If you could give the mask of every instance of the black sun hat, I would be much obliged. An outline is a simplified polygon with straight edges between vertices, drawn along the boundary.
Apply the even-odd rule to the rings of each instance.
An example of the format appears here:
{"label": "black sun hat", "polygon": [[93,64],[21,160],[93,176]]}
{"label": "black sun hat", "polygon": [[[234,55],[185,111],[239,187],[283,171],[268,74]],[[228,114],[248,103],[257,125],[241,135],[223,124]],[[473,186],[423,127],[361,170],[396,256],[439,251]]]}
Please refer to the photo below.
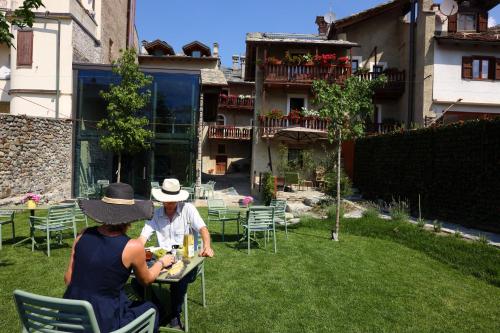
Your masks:
{"label": "black sun hat", "polygon": [[79,204],[84,214],[99,223],[111,225],[118,225],[152,218],[154,210],[152,201],[148,200],[134,200],[134,189],[130,185],[123,183],[112,183],[106,188],[104,197],[100,200],[79,200]]}

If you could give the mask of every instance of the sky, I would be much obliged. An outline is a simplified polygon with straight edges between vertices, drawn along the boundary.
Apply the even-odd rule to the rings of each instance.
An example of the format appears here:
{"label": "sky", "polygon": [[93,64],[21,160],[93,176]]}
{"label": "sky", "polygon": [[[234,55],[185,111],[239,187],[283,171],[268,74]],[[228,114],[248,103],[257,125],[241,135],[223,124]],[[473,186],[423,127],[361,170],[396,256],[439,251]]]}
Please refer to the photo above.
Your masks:
{"label": "sky", "polygon": [[[236,0],[138,0],[136,24],[139,34],[139,40],[149,40],[162,39],[169,43],[177,53],[182,52],[182,46],[194,40],[198,40],[212,48],[214,42],[218,42],[223,65],[231,66],[231,58],[233,54],[245,54],[245,38],[247,32],[264,32],[317,33],[317,27],[315,23],[316,16],[321,16],[327,13],[331,6],[338,19],[372,7],[386,1],[382,0],[333,0],[254,0],[250,1]],[[489,13],[491,17],[500,25],[500,4]]]}

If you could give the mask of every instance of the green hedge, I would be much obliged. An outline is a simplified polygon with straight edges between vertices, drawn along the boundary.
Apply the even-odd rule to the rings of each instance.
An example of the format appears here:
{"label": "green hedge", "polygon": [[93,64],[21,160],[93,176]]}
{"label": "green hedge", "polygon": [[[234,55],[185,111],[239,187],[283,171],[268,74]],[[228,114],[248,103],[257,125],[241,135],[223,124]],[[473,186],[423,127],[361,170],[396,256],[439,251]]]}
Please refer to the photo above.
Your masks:
{"label": "green hedge", "polygon": [[447,126],[364,138],[356,142],[354,180],[356,186],[368,199],[382,199],[389,202],[392,198],[408,200],[413,214],[418,212],[418,195],[421,194],[422,214],[425,218],[438,219],[484,230],[500,232],[500,119],[465,122]]}

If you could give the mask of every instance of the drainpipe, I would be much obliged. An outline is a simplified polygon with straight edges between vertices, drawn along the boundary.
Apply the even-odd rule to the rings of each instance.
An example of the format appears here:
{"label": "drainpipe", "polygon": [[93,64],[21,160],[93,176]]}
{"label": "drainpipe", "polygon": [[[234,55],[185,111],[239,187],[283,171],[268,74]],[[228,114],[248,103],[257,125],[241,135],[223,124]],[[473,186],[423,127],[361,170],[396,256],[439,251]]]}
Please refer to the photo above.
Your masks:
{"label": "drainpipe", "polygon": [[416,10],[417,0],[410,0],[411,8],[410,30],[409,43],[409,86],[408,107],[407,128],[409,129],[413,120],[414,111],[415,87],[415,59],[416,47],[415,43],[416,25]]}
{"label": "drainpipe", "polygon": [[56,42],[56,91],[55,114],[55,118],[57,119],[59,118],[60,94],[60,55],[61,33],[61,20],[56,18],[51,18],[47,16],[51,14],[48,10],[47,12],[46,10],[44,19],[46,20],[57,21],[58,27],[57,37]]}

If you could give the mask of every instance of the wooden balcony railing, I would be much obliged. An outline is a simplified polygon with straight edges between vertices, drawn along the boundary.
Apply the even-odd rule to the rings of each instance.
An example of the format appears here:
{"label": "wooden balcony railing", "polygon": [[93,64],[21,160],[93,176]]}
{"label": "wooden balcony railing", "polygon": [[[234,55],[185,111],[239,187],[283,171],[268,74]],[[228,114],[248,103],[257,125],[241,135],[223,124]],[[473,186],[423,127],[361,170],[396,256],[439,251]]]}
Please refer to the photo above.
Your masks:
{"label": "wooden balcony railing", "polygon": [[329,82],[343,83],[347,78],[351,76],[351,66],[339,66],[335,65],[329,66],[312,65],[314,66],[300,65],[296,66],[288,65],[282,65],[266,64],[264,71],[266,83],[287,83],[310,84],[315,80],[325,80]]}
{"label": "wooden balcony railing", "polygon": [[221,94],[219,97],[219,107],[222,108],[245,109],[253,110],[254,106],[254,97],[242,97],[235,95],[227,95]]}
{"label": "wooden balcony railing", "polygon": [[241,140],[252,140],[252,127],[238,127],[232,126],[210,125],[208,133],[209,139],[218,139]]}
{"label": "wooden balcony railing", "polygon": [[387,82],[381,87],[375,89],[375,97],[392,99],[396,99],[403,95],[405,90],[405,82],[406,78],[405,71],[392,71],[390,72],[380,73],[376,73],[372,72],[366,73],[354,74],[358,77],[364,80],[372,80],[378,77],[383,74],[387,78]]}
{"label": "wooden balcony railing", "polygon": [[275,135],[278,131],[285,128],[294,127],[301,127],[314,130],[318,130],[322,131],[327,132],[328,128],[328,120],[317,117],[296,117],[292,118],[288,116],[283,117],[278,119],[270,117],[264,116],[259,117],[260,132],[263,137],[271,137]]}
{"label": "wooden balcony railing", "polygon": [[357,76],[365,80],[372,80],[379,77],[383,74],[387,79],[387,83],[398,82],[404,82],[405,80],[405,71],[399,71],[395,72],[391,72],[379,73],[374,72],[354,74]]}

